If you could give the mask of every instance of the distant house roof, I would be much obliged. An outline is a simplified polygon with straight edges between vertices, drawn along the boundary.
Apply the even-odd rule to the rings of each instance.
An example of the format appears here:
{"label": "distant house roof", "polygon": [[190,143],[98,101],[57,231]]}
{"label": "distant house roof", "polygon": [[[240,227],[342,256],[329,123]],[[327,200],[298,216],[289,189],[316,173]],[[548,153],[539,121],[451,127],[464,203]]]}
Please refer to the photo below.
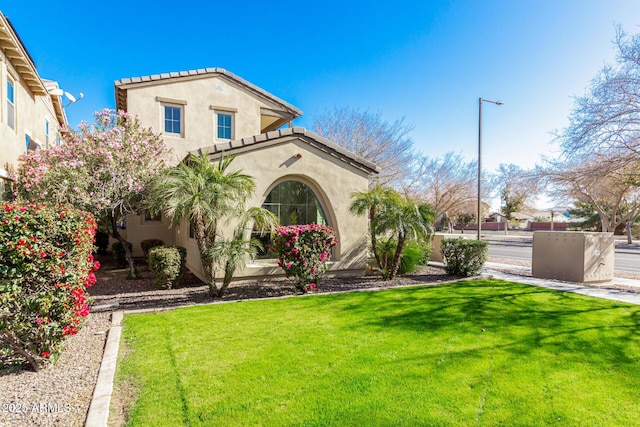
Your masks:
{"label": "distant house roof", "polygon": [[264,147],[296,138],[308,144],[369,174],[376,174],[380,172],[380,167],[363,158],[352,153],[322,137],[310,131],[300,127],[293,127],[265,133],[242,139],[230,141],[226,143],[221,143],[199,149],[191,152],[187,157],[197,154],[207,153],[212,157],[218,157],[224,154],[230,153],[238,153]]}
{"label": "distant house roof", "polygon": [[303,115],[302,111],[290,104],[270,93],[225,69],[217,67],[158,74],[129,78],[125,78],[115,81],[116,101],[117,110],[127,110],[127,89],[140,86],[149,85],[160,84],[164,83],[168,80],[185,80],[218,76],[222,77],[238,85],[259,96],[280,106],[292,116],[292,119]]}
{"label": "distant house roof", "polygon": [[66,116],[62,107],[62,102],[59,96],[50,95],[44,80],[38,74],[35,63],[9,20],[0,11],[0,47],[11,64],[29,89],[34,95],[41,96],[50,96],[55,110],[56,117],[60,124],[66,124]]}

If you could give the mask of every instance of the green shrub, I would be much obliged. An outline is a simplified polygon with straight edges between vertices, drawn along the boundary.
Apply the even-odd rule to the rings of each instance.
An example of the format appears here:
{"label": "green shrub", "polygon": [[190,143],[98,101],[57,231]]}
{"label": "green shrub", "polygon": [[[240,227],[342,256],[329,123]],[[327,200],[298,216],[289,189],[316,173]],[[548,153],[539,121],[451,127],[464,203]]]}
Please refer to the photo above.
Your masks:
{"label": "green shrub", "polygon": [[432,247],[431,243],[421,243],[420,245],[422,252],[422,256],[420,260],[419,261],[419,265],[424,266],[428,265],[430,261],[432,252]]}
{"label": "green shrub", "polygon": [[154,276],[154,284],[161,289],[170,289],[178,285],[184,278],[186,271],[186,248],[178,246],[157,246],[150,249],[148,257],[148,265]]}
{"label": "green shrub", "polygon": [[412,273],[421,265],[421,261],[423,257],[423,250],[420,244],[419,244],[410,240],[405,246],[402,254],[398,274],[402,275],[408,273]]}
{"label": "green shrub", "polygon": [[82,326],[84,318],[89,314],[89,308],[86,288],[96,283],[94,272],[100,265],[92,256],[96,222],[91,214],[64,206],[51,207],[40,205],[5,204],[0,211],[0,340],[2,352],[14,364],[22,365],[28,364],[36,371],[51,359],[55,361],[62,351],[64,337],[76,334]]}
{"label": "green shrub", "polygon": [[[124,268],[128,266],[128,263],[126,259],[126,253],[123,244],[118,241],[113,243],[111,248],[113,257],[117,266]],[[132,244],[129,242],[127,242],[130,251],[132,251]]]}
{"label": "green shrub", "polygon": [[148,259],[149,250],[155,247],[161,246],[165,245],[163,241],[159,239],[145,239],[147,240],[142,240],[140,243],[141,248],[143,252],[145,259]]}
{"label": "green shrub", "polygon": [[[426,243],[424,244],[412,241],[406,243],[403,251],[398,272],[400,275],[414,272],[420,266],[426,265],[429,261],[431,252],[431,245]],[[382,238],[378,240],[377,247],[383,270],[391,268],[393,259],[397,245],[397,240],[390,238]]]}
{"label": "green shrub", "polygon": [[469,240],[458,238],[452,239],[442,239],[442,251],[445,262],[445,270],[447,274],[465,277],[479,274],[486,261],[488,250],[488,242],[476,240]]}

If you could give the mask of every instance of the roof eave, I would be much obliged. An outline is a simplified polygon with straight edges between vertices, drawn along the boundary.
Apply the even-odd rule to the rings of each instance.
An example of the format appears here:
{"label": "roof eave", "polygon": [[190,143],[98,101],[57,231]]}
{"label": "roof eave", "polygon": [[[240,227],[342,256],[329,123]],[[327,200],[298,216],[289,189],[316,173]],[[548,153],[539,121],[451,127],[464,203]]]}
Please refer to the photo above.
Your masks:
{"label": "roof eave", "polygon": [[126,78],[121,79],[114,82],[116,90],[116,102],[119,108],[126,108],[126,93],[127,89],[142,86],[160,84],[164,81],[169,80],[185,80],[197,78],[204,78],[218,75],[228,79],[241,86],[260,97],[276,104],[295,118],[302,116],[303,112],[294,106],[272,94],[229,71],[223,68],[216,67],[158,74],[154,75]]}
{"label": "roof eave", "polygon": [[356,155],[333,143],[321,136],[301,127],[294,127],[274,131],[224,143],[201,148],[190,152],[183,160],[187,160],[190,156],[206,153],[211,157],[215,158],[225,154],[231,154],[235,151],[257,149],[273,142],[277,142],[282,139],[289,139],[297,137],[314,147],[370,175],[377,174],[381,171],[379,166],[361,157]]}
{"label": "roof eave", "polygon": [[10,60],[13,66],[32,93],[39,96],[47,96],[48,94],[44,84],[37,72],[36,67],[33,61],[21,40],[8,19],[0,12],[0,48],[5,51],[5,56]]}

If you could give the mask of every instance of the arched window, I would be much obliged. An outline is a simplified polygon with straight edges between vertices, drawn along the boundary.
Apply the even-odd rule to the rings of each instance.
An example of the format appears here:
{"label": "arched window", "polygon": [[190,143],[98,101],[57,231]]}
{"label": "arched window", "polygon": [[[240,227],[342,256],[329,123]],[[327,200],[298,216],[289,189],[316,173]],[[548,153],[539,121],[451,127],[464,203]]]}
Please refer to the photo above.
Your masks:
{"label": "arched window", "polygon": [[281,225],[304,224],[316,223],[322,225],[327,225],[326,216],[317,198],[312,190],[305,184],[299,181],[284,181],[274,187],[265,200],[262,207],[271,211],[279,217]]}
{"label": "arched window", "polygon": [[[305,184],[299,181],[285,181],[276,185],[266,198],[262,207],[274,213],[280,219],[280,225],[308,224],[315,223],[321,225],[327,225],[327,218],[323,209],[319,201],[312,190]],[[269,236],[261,236],[255,231],[252,236],[263,243],[264,250],[259,252],[258,258],[272,258],[274,254],[268,251],[270,245]]]}

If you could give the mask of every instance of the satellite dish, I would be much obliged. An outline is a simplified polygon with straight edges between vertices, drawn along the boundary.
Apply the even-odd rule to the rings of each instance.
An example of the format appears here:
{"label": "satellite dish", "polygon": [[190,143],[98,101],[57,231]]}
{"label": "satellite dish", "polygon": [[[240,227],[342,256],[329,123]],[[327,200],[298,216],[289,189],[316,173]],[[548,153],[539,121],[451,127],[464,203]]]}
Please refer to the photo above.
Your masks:
{"label": "satellite dish", "polygon": [[77,101],[75,97],[70,93],[65,91],[64,93],[65,97],[67,97],[71,104]]}
{"label": "satellite dish", "polygon": [[85,95],[81,92],[79,92],[78,96],[78,100],[83,98],[84,96]]}

